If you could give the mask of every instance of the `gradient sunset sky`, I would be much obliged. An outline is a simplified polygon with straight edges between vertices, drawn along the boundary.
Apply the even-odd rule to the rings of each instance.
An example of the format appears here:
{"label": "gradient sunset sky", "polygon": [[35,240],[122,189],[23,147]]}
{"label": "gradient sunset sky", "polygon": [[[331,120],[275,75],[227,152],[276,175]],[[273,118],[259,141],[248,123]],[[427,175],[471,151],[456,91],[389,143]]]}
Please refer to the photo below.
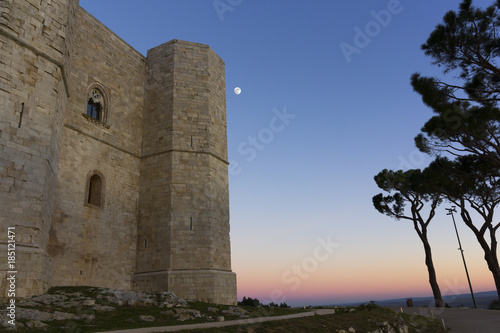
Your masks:
{"label": "gradient sunset sky", "polygon": [[[293,305],[317,305],[431,295],[421,242],[409,221],[395,221],[377,212],[372,206],[371,197],[380,192],[372,177],[383,169],[424,168],[431,159],[414,148],[413,139],[431,114],[408,83],[413,72],[437,76],[443,75],[419,49],[448,10],[457,10],[459,1],[380,0],[375,1],[237,0],[80,0],[80,5],[141,53],[173,38],[207,44],[226,62],[226,73],[231,222],[232,266],[237,275],[238,299],[244,296]],[[429,232],[439,285],[444,296],[468,292],[467,282],[451,219],[443,209],[451,205],[443,204],[431,225]],[[494,283],[477,241],[457,215],[457,219],[474,292],[494,290]],[[492,1],[473,1],[476,6],[492,5]],[[232,90],[240,86],[243,92],[237,96]]]}

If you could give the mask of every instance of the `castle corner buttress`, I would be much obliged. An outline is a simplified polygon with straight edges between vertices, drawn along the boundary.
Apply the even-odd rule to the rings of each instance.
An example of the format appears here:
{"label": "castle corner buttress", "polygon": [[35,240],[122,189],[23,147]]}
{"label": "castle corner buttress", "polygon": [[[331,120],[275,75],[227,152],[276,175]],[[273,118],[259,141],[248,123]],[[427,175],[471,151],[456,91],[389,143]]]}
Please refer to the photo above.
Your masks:
{"label": "castle corner buttress", "polygon": [[150,50],[144,57],[79,6],[78,0],[33,1],[29,0],[0,0],[0,297],[7,297],[12,286],[9,276],[15,275],[15,297],[25,297],[44,293],[52,286],[89,286],[142,291],[170,291],[186,299],[222,304],[236,304],[236,275],[231,270],[225,84],[225,64],[211,48],[202,44],[173,40]]}

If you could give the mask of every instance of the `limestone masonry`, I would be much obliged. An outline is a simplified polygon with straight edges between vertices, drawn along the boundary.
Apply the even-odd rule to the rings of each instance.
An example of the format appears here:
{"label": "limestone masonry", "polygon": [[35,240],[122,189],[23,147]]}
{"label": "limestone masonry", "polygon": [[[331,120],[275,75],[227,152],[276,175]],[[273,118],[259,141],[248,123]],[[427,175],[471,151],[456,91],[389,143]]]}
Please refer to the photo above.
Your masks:
{"label": "limestone masonry", "polygon": [[[185,299],[226,304],[236,304],[236,276],[230,269],[229,209],[224,62],[206,45],[174,40],[152,49],[144,57],[79,6],[78,0],[0,0],[0,297],[7,297],[12,287],[10,276],[15,274],[15,296],[22,297],[45,293],[50,286],[74,286],[81,285],[152,292],[170,291]],[[15,241],[15,259],[8,256],[8,245]],[[8,227],[16,233],[9,238]]]}

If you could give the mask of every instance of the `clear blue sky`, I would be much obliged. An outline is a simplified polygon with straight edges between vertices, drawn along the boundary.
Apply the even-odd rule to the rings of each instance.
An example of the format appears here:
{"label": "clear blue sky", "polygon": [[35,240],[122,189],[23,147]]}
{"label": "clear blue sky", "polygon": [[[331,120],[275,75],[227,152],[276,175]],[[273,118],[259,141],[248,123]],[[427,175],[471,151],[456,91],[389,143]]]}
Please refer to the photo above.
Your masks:
{"label": "clear blue sky", "polygon": [[[257,297],[261,300],[283,300],[290,304],[327,304],[350,301],[431,295],[421,243],[410,224],[393,220],[378,213],[372,206],[371,197],[379,192],[372,177],[384,168],[392,169],[424,167],[430,159],[415,149],[413,138],[431,114],[409,84],[410,75],[417,71],[429,75],[442,75],[421,50],[420,46],[448,10],[457,9],[459,1],[380,0],[375,1],[235,0],[143,0],[79,0],[83,7],[141,53],[174,38],[207,44],[226,62],[226,73],[229,157],[233,169],[230,179],[231,234],[233,269],[238,275],[238,296]],[[451,221],[442,208],[431,226],[430,239],[433,246],[438,280],[444,295],[468,291]],[[473,284],[478,291],[493,290],[493,280],[472,233],[459,224]],[[329,238],[336,247],[319,248]],[[493,1],[473,1],[478,6],[490,5]],[[242,94],[234,95],[233,89],[241,86]]]}

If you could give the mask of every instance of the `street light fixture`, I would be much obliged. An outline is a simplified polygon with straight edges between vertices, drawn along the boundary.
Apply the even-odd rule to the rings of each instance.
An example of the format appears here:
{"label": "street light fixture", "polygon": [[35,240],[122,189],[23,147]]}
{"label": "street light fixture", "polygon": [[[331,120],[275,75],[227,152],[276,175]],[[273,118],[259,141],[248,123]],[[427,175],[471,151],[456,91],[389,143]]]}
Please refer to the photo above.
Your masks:
{"label": "street light fixture", "polygon": [[465,259],[464,255],[464,251],[462,248],[461,243],[458,232],[453,213],[456,212],[456,208],[457,207],[453,206],[450,208],[446,208],[447,212],[448,211],[447,215],[451,215],[456,233],[459,246],[458,250],[460,250],[462,257],[468,282],[475,310],[477,307],[472,287]]}

